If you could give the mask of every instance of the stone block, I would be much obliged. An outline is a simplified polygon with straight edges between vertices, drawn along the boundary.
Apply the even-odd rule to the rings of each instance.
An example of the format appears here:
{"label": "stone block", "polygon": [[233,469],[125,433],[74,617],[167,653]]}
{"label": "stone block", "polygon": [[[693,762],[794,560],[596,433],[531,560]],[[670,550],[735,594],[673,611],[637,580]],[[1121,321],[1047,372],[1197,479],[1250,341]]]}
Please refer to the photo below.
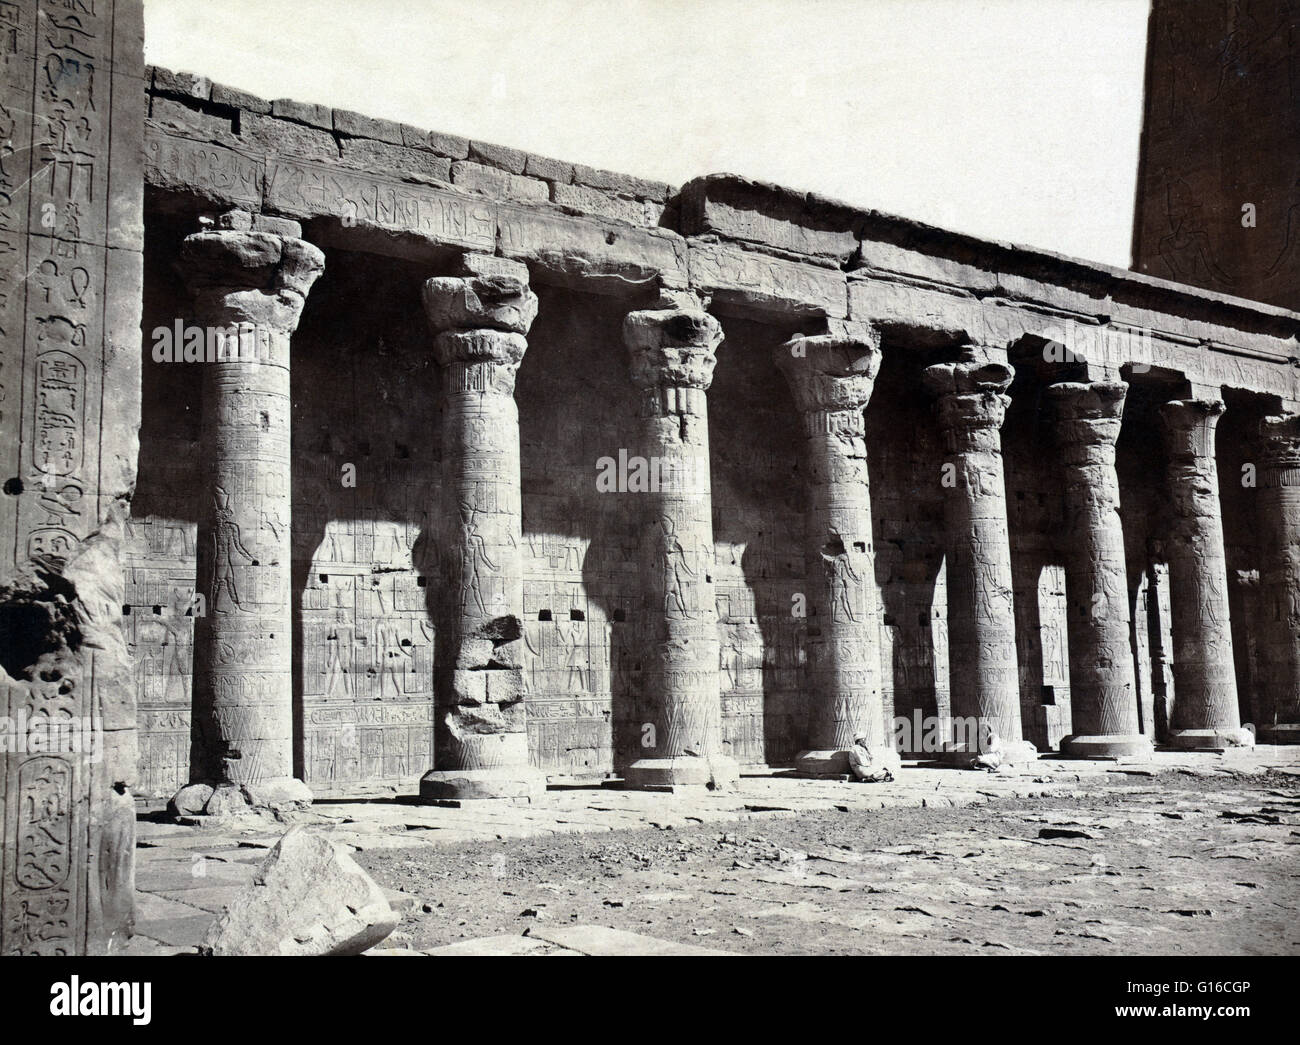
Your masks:
{"label": "stone block", "polygon": [[213,84],[210,97],[213,104],[229,106],[247,112],[263,115],[272,115],[272,105],[270,101],[247,92],[220,84]]}
{"label": "stone block", "polygon": [[469,140],[458,136],[434,131],[429,131],[407,125],[401,125],[402,144],[408,147],[427,150],[452,159],[463,159],[469,155]]}
{"label": "stone block", "polygon": [[620,220],[636,225],[652,224],[646,220],[645,204],[629,198],[610,195],[595,189],[579,185],[555,184],[552,188],[552,199],[555,203],[581,211]]}
{"label": "stone block", "polygon": [[529,176],[560,184],[567,184],[573,182],[574,165],[568,162],[535,155],[529,153],[526,160],[524,172]]}
{"label": "stone block", "polygon": [[665,201],[672,192],[672,187],[665,183],[594,168],[579,164],[574,164],[574,182],[594,188],[660,202]]}
{"label": "stone block", "polygon": [[175,72],[159,67],[154,67],[153,78],[153,91],[158,94],[170,94],[203,100],[207,100],[210,96],[213,85],[209,79],[189,72]]}
{"label": "stone block", "polygon": [[404,144],[401,124],[393,121],[366,116],[352,111],[334,109],[333,114],[333,129],[337,134],[360,138],[367,138],[398,145]]}
{"label": "stone block", "polygon": [[466,190],[482,193],[493,198],[511,200],[549,200],[549,188],[545,182],[515,174],[506,173],[495,168],[468,161],[456,161],[451,166],[451,179],[454,184]]}
{"label": "stone block", "polygon": [[719,244],[691,242],[689,250],[690,287],[713,296],[715,301],[763,311],[835,318],[848,316],[848,296],[845,275],[839,271]]}
{"label": "stone block", "polygon": [[364,138],[345,138],[342,142],[342,153],[341,162],[345,165],[377,173],[386,173],[405,180],[416,181],[449,182],[450,178],[451,160],[425,150],[415,149]]}
{"label": "stone block", "polygon": [[380,888],[355,861],[334,846],[324,834],[299,826],[290,829],[269,853],[250,884],[236,895],[227,911],[212,926],[204,939],[204,950],[214,955],[357,955],[379,943],[393,932],[399,921]]}
{"label": "stone block", "polygon": [[796,253],[833,259],[838,263],[846,262],[858,248],[858,238],[855,233],[856,213],[842,204],[764,183],[727,175],[715,175],[692,180],[682,187],[679,200],[679,231],[688,236],[712,232],[728,238],[756,242]]}
{"label": "stone block", "polygon": [[272,100],[272,114],[275,118],[307,125],[329,131],[333,130],[333,111],[327,106],[309,103],[303,103],[288,99]]}
{"label": "stone block", "polygon": [[529,154],[521,150],[493,144],[474,141],[469,145],[469,158],[484,164],[514,174],[524,174]]}

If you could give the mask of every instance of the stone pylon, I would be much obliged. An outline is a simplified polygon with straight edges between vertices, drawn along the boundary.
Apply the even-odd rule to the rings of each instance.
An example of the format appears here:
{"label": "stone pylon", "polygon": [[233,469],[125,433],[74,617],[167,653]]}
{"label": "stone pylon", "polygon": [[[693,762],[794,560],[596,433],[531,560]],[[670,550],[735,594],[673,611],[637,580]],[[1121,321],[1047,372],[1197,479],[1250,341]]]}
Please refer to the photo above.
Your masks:
{"label": "stone pylon", "polygon": [[530,765],[521,657],[523,598],[519,423],[514,391],[517,370],[527,348],[526,336],[539,308],[524,265],[492,256],[465,254],[457,276],[431,278],[423,288],[423,301],[441,374],[443,493],[448,510],[442,532],[444,588],[437,596],[437,649],[435,659],[435,765],[420,781],[421,798],[533,798],[545,791],[545,775]]}
{"label": "stone pylon", "polygon": [[1260,424],[1261,452],[1259,464],[1258,518],[1260,538],[1260,633],[1257,639],[1261,720],[1256,723],[1258,740],[1268,743],[1300,743],[1300,412],[1265,418]]}
{"label": "stone pylon", "polygon": [[205,344],[215,346],[215,356],[204,363],[202,386],[201,487],[197,550],[197,589],[203,598],[196,608],[194,652],[192,779],[198,783],[239,785],[252,805],[311,801],[306,785],[294,778],[292,669],[290,343],[309,290],[324,269],[321,250],[301,239],[297,223],[234,212],[220,219],[217,227],[185,238],[178,264],[194,295],[194,321],[204,328]]}
{"label": "stone pylon", "polygon": [[631,353],[631,378],[640,392],[638,453],[659,464],[660,489],[648,492],[642,570],[647,610],[648,648],[644,676],[648,718],[639,731],[643,755],[624,770],[624,781],[631,787],[668,787],[682,785],[732,786],[738,779],[738,763],[723,754],[719,668],[720,646],[713,574],[714,558],[707,396],[722,335],[721,325],[690,294],[665,294],[654,309],[631,312],[624,321],[624,338]]}
{"label": "stone pylon", "polygon": [[1061,746],[1067,754],[1092,757],[1143,756],[1153,753],[1152,740],[1142,735],[1138,715],[1136,677],[1131,638],[1131,613],[1115,457],[1127,388],[1123,383],[1064,383],[1050,385],[1046,395],[1055,407],[1055,431],[1063,474],[1067,530],[1063,536],[1067,593],[1067,618],[1072,730]]}
{"label": "stone pylon", "polygon": [[881,363],[877,332],[865,327],[858,330],[797,337],[775,349],[775,362],[787,379],[800,417],[808,477],[805,519],[805,562],[808,581],[807,656],[808,748],[795,758],[799,771],[812,775],[840,775],[849,772],[848,756],[856,736],[865,735],[870,748],[892,746],[892,736],[886,728],[880,678],[879,631],[864,413]]}
{"label": "stone pylon", "polygon": [[1226,405],[1219,399],[1189,399],[1163,403],[1159,411],[1168,457],[1171,526],[1166,548],[1170,577],[1175,698],[1167,743],[1182,748],[1220,748],[1242,743],[1227,589],[1227,572],[1215,455],[1215,428]]}
{"label": "stone pylon", "polygon": [[940,480],[943,491],[945,521],[951,711],[956,731],[950,758],[958,763],[969,760],[972,743],[984,744],[991,732],[1001,740],[1003,762],[1027,761],[1037,756],[1035,747],[1022,739],[1011,564],[1000,431],[1010,399],[1006,392],[1015,374],[1012,366],[994,360],[976,346],[966,346],[959,361],[928,367],[924,377],[927,388],[936,396],[936,411],[945,450]]}

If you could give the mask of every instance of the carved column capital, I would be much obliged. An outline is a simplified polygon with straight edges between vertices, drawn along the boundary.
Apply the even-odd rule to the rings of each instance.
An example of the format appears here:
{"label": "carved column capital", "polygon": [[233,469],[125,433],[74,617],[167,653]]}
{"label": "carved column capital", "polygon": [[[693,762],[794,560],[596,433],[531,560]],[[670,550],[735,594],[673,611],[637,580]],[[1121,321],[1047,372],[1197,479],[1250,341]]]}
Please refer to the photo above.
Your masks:
{"label": "carved column capital", "polygon": [[666,301],[667,307],[629,312],[623,326],[624,339],[630,351],[632,380],[641,389],[686,388],[704,391],[710,386],[716,359],[716,351],[723,339],[723,332],[717,319],[686,297],[681,296]]}
{"label": "carved column capital", "polygon": [[467,254],[461,257],[459,275],[430,278],[422,287],[422,299],[428,322],[434,334],[434,357],[443,370],[446,389],[451,392],[478,391],[513,395],[515,375],[527,348],[526,335],[538,311],[538,299],[529,286],[526,265],[487,255]]}
{"label": "carved column capital", "polygon": [[1158,411],[1167,451],[1172,459],[1179,460],[1188,460],[1214,457],[1214,435],[1218,420],[1226,408],[1223,400],[1213,399],[1172,400],[1163,404]]}
{"label": "carved column capital", "polygon": [[1082,465],[1102,461],[1113,461],[1114,450],[1121,428],[1127,385],[1116,382],[1062,382],[1048,386],[1045,395],[1054,408],[1054,435],[1065,457],[1064,463]]}
{"label": "carved column capital", "polygon": [[959,450],[964,447],[981,448],[987,443],[999,442],[998,433],[1005,419],[1005,412],[1011,401],[1006,392],[1014,377],[1014,368],[1008,364],[989,359],[972,346],[967,346],[958,362],[938,364],[927,368],[923,377],[926,388],[936,397],[937,416],[950,450]]}
{"label": "carved column capital", "polygon": [[181,247],[178,268],[194,296],[197,310],[206,318],[216,318],[224,322],[262,326],[287,335],[296,329],[308,291],[324,270],[324,256],[320,249],[290,233],[298,233],[297,223],[276,222],[276,232],[250,229],[226,229],[203,231],[186,237]]}
{"label": "carved column capital", "polygon": [[539,300],[529,287],[529,272],[524,264],[486,255],[466,254],[461,257],[459,275],[430,278],[422,288],[422,298],[428,321],[435,334],[451,331],[490,330],[526,335],[537,314]]}
{"label": "carved column capital", "polygon": [[864,434],[863,411],[870,399],[881,360],[878,335],[871,328],[864,328],[862,332],[798,335],[775,350],[773,359],[786,378],[808,434],[823,432],[860,436]]}
{"label": "carved column capital", "polygon": [[1265,417],[1261,420],[1259,430],[1262,466],[1270,472],[1280,473],[1278,485],[1300,486],[1300,412]]}

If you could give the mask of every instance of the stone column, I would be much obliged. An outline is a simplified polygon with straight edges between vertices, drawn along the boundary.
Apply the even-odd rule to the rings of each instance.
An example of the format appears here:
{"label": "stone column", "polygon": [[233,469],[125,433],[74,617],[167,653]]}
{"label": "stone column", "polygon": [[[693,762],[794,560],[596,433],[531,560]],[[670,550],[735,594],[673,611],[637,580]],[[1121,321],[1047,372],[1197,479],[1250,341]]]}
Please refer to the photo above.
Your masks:
{"label": "stone column", "polygon": [[1268,743],[1300,743],[1300,412],[1265,418],[1260,429],[1262,447],[1258,493],[1261,570],[1259,635],[1257,639],[1261,720],[1256,723],[1258,740]]}
{"label": "stone column", "polygon": [[[209,786],[234,785],[253,806],[312,800],[306,785],[294,778],[292,672],[290,343],[308,292],[325,265],[322,251],[301,239],[298,223],[234,212],[220,218],[217,227],[185,238],[178,264],[194,295],[193,322],[203,329],[206,358],[202,380],[201,462],[196,587],[203,600],[195,619],[191,780]],[[188,789],[176,798],[176,808],[196,809],[201,801]]]}
{"label": "stone column", "polygon": [[545,792],[545,775],[530,765],[521,657],[523,600],[519,422],[514,393],[516,373],[527,347],[526,335],[539,307],[523,264],[485,255],[465,254],[457,275],[430,279],[423,288],[423,300],[441,376],[444,523],[442,535],[444,586],[438,610],[435,662],[435,766],[421,778],[420,795],[424,799],[534,798]]}
{"label": "stone column", "polygon": [[946,553],[951,711],[957,728],[950,760],[968,761],[972,742],[984,743],[990,730],[1001,740],[1004,762],[1028,761],[1036,756],[1034,745],[1022,740],[1011,564],[1000,435],[1010,397],[1005,394],[1015,374],[1011,366],[987,358],[973,346],[966,347],[959,362],[935,365],[925,371],[926,386],[937,397],[936,410],[945,450],[941,479],[947,535]]}
{"label": "stone column", "polygon": [[1056,431],[1063,477],[1067,526],[1063,538],[1066,555],[1067,615],[1072,728],[1071,735],[1062,741],[1062,751],[1072,755],[1099,757],[1152,754],[1154,745],[1140,733],[1124,538],[1119,509],[1119,487],[1115,464],[1115,448],[1121,425],[1126,389],[1122,383],[1059,383],[1049,387],[1046,394],[1055,407]]}
{"label": "stone column", "polygon": [[871,396],[880,361],[878,336],[868,328],[856,333],[798,336],[776,349],[775,360],[790,386],[800,417],[808,479],[805,521],[805,561],[808,584],[807,683],[809,749],[797,755],[796,766],[809,775],[840,775],[849,772],[848,755],[856,737],[865,734],[869,747],[891,747],[893,738],[885,725],[881,691],[878,611],[875,583],[871,507],[863,412]]}
{"label": "stone column", "polygon": [[1229,613],[1226,564],[1214,446],[1215,427],[1226,406],[1218,399],[1191,399],[1167,402],[1159,410],[1169,461],[1169,487],[1172,521],[1166,548],[1170,575],[1175,698],[1167,743],[1180,748],[1221,748],[1242,742]]}
{"label": "stone column", "polygon": [[738,763],[722,754],[718,624],[713,577],[714,559],[707,397],[722,333],[720,325],[690,294],[664,295],[654,309],[629,313],[624,322],[624,337],[631,353],[631,378],[640,392],[638,452],[660,471],[659,489],[650,491],[642,559],[643,586],[648,610],[646,629],[649,645],[644,674],[646,698],[652,705],[641,731],[642,757],[627,767],[623,776],[630,787],[668,787],[682,785],[732,786],[738,779]]}

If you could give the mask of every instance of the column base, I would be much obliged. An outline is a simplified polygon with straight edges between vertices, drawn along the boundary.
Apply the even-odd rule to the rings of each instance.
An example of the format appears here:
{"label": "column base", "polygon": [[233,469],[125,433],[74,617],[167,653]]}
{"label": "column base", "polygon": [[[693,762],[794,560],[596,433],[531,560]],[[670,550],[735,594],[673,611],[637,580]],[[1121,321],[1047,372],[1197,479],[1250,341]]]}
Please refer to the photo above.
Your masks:
{"label": "column base", "polygon": [[1135,757],[1150,758],[1154,753],[1154,744],[1148,737],[1138,734],[1129,735],[1119,734],[1068,736],[1062,740],[1060,746],[1062,754],[1074,758],[1106,758]]}
{"label": "column base", "polygon": [[734,759],[724,756],[706,758],[690,755],[683,755],[673,758],[641,759],[628,766],[623,773],[625,787],[632,789],[650,789],[686,786],[696,786],[714,789],[733,789],[739,783],[739,765]]}
{"label": "column base", "polygon": [[1300,723],[1270,724],[1257,728],[1256,733],[1257,743],[1274,745],[1300,744]]}
{"label": "column base", "polygon": [[306,808],[312,804],[313,796],[306,783],[291,777],[285,777],[245,784],[221,783],[215,785],[204,783],[191,783],[180,789],[169,801],[169,809],[178,816],[229,816]]}
{"label": "column base", "polygon": [[829,750],[809,750],[801,752],[796,756],[794,763],[796,774],[801,777],[813,779],[843,777],[850,774],[849,761],[849,753],[847,749],[831,749]]}
{"label": "column base", "polygon": [[419,796],[422,800],[525,799],[532,801],[541,797],[546,791],[546,776],[541,771],[529,766],[512,766],[486,769],[431,770],[422,776],[419,788]]}
{"label": "column base", "polygon": [[1182,750],[1225,750],[1231,748],[1254,747],[1256,737],[1246,728],[1226,728],[1214,729],[1190,729],[1171,731],[1165,743],[1167,747]]}
{"label": "column base", "polygon": [[1039,754],[1036,747],[1029,741],[1004,742],[998,750],[990,752],[971,751],[963,745],[945,749],[937,755],[936,760],[941,764],[955,768],[972,769],[996,769],[1002,766],[1018,765],[1037,761]]}

